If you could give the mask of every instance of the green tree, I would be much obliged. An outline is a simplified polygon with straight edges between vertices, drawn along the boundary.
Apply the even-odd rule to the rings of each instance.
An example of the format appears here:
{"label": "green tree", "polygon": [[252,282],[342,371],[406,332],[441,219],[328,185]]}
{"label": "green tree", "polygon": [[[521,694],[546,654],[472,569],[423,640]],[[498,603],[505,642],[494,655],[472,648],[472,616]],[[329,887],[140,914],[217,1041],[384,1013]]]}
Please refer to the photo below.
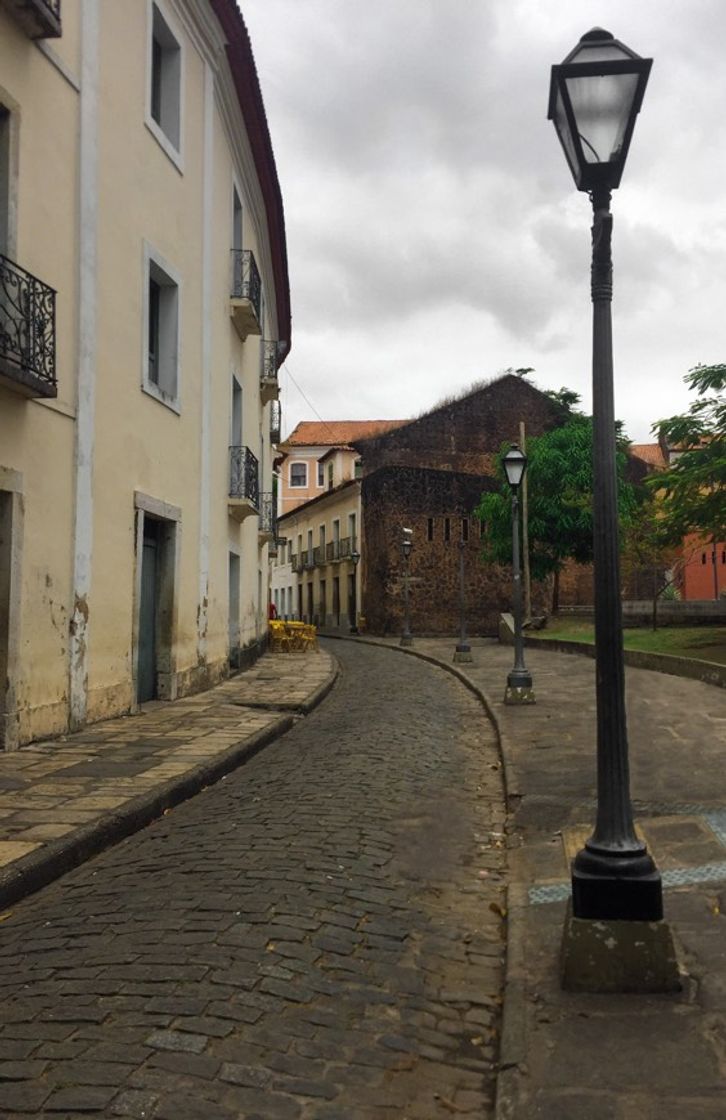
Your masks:
{"label": "green tree", "polygon": [[[593,492],[592,450],[593,438],[592,419],[573,408],[579,398],[568,389],[548,394],[563,405],[564,424],[527,441],[530,567],[533,578],[539,581],[553,575],[552,611],[559,607],[559,574],[568,559],[581,563],[593,562],[592,496]],[[511,564],[511,494],[501,462],[505,446],[497,459],[497,475],[500,485],[499,489],[483,495],[475,515],[484,523],[483,557],[488,563]],[[627,443],[619,429],[617,459],[621,516],[627,519],[632,516],[636,503],[634,488],[624,481]]]}
{"label": "green tree", "polygon": [[680,549],[673,546],[663,521],[659,496],[649,489],[647,483],[636,492],[638,503],[637,516],[629,519],[624,527],[621,551],[621,560],[624,571],[645,576],[650,589],[652,630],[656,630],[658,623],[658,601],[666,595],[675,593],[676,584],[687,558]]}
{"label": "green tree", "polygon": [[699,365],[690,370],[684,379],[687,385],[698,393],[698,399],[691,404],[687,412],[656,422],[652,430],[678,454],[667,470],[652,477],[647,484],[660,495],[662,530],[672,543],[677,543],[690,533],[713,538],[714,542],[726,540],[726,364],[707,366]]}

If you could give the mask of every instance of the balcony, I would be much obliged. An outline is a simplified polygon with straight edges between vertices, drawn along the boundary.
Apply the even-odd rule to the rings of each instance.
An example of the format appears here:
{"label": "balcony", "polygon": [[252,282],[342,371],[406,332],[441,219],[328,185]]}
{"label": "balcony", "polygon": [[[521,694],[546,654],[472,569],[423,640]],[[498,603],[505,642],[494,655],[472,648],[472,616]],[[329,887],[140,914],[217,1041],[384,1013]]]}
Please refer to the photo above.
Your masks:
{"label": "balcony", "polygon": [[5,257],[0,254],[0,383],[16,392],[29,397],[56,397],[55,291]]}
{"label": "balcony", "polygon": [[316,546],[313,551],[315,567],[324,567],[326,563],[326,550],[325,545]]}
{"label": "balcony", "polygon": [[270,413],[270,441],[272,445],[276,445],[280,443],[281,437],[281,405],[278,399],[272,401]]}
{"label": "balcony", "polygon": [[62,32],[61,23],[61,0],[2,0],[2,5],[13,15],[30,39],[55,38],[60,37]]}
{"label": "balcony", "polygon": [[258,461],[254,454],[245,446],[231,446],[229,450],[230,454],[230,482],[228,502],[228,512],[230,517],[241,523],[248,517],[259,515],[259,470]]}
{"label": "balcony", "polygon": [[354,538],[346,537],[339,540],[339,559],[342,560],[350,557],[354,543]]}
{"label": "balcony", "polygon": [[262,364],[260,382],[260,395],[263,406],[270,401],[276,401],[279,393],[278,371],[279,367],[279,361],[278,357],[279,347],[277,341],[262,340]]}
{"label": "balcony", "polygon": [[302,572],[305,566],[305,559],[308,554],[304,552],[299,554],[293,554],[291,558],[291,567],[293,572],[298,573]]}
{"label": "balcony", "polygon": [[252,250],[240,250],[232,249],[232,287],[230,299],[230,313],[239,336],[244,341],[248,335],[261,335],[261,280]]}
{"label": "balcony", "polygon": [[303,570],[312,570],[315,566],[315,549],[309,549],[302,554],[303,566]]}
{"label": "balcony", "polygon": [[271,543],[275,540],[277,528],[277,513],[275,504],[274,495],[270,492],[260,494],[258,535],[260,544]]}
{"label": "balcony", "polygon": [[326,562],[335,562],[340,559],[339,546],[340,542],[337,540],[328,542],[326,546]]}

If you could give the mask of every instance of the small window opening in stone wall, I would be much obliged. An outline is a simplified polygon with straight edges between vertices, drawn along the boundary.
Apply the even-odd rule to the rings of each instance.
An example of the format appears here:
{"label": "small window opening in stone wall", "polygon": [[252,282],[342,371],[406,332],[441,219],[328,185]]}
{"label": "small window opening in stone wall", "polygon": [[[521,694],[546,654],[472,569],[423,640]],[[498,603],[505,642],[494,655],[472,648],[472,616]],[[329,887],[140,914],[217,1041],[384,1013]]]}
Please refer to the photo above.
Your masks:
{"label": "small window opening in stone wall", "polygon": [[461,523],[461,538],[463,542],[468,542],[469,538],[469,522],[468,518],[462,518]]}
{"label": "small window opening in stone wall", "polygon": [[427,538],[430,543],[434,540],[434,518],[428,518],[427,533]]}
{"label": "small window opening in stone wall", "polygon": [[706,554],[704,551],[702,554],[702,565],[705,565],[706,563]]}
{"label": "small window opening in stone wall", "polygon": [[446,517],[444,521],[444,541],[450,541],[450,528],[451,530],[450,522],[450,518]]}

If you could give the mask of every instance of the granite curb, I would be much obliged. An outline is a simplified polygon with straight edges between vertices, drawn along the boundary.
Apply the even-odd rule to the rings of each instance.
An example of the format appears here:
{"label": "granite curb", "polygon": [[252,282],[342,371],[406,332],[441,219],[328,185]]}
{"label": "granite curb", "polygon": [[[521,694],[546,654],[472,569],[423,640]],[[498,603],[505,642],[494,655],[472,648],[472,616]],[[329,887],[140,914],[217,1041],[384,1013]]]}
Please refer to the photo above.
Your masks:
{"label": "granite curb", "polygon": [[[625,648],[623,652],[625,666],[641,668],[695,680],[718,687],[726,688],[726,666],[704,660]],[[525,635],[525,646],[540,649],[550,647],[561,653],[582,655],[595,659],[595,643],[589,643]]]}
{"label": "granite curb", "polygon": [[[215,756],[139,795],[117,808],[28,854],[0,869],[0,910],[4,910],[112,846],[149,825],[166,811],[189,799],[243,765],[265,748],[288,732],[295,723],[295,714],[284,714],[268,726],[247,736]],[[327,679],[294,709],[298,716],[309,714],[327,695],[334,686],[341,669],[333,657],[333,668]]]}

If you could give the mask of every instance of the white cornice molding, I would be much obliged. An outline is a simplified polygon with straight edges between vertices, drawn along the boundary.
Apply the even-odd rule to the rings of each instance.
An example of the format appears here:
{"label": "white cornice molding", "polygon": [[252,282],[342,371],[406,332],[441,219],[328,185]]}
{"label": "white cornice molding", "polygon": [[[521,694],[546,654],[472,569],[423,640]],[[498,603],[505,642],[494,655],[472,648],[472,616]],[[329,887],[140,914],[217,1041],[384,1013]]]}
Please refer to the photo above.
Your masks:
{"label": "white cornice molding", "polygon": [[243,193],[242,203],[255,231],[257,246],[256,259],[266,294],[266,308],[272,324],[274,338],[279,339],[279,325],[277,321],[277,300],[265,202],[231,70],[226,52],[227,38],[211,7],[209,0],[165,0],[184,27],[191,44],[212,68],[215,80],[215,101],[226,136],[233,168]]}

